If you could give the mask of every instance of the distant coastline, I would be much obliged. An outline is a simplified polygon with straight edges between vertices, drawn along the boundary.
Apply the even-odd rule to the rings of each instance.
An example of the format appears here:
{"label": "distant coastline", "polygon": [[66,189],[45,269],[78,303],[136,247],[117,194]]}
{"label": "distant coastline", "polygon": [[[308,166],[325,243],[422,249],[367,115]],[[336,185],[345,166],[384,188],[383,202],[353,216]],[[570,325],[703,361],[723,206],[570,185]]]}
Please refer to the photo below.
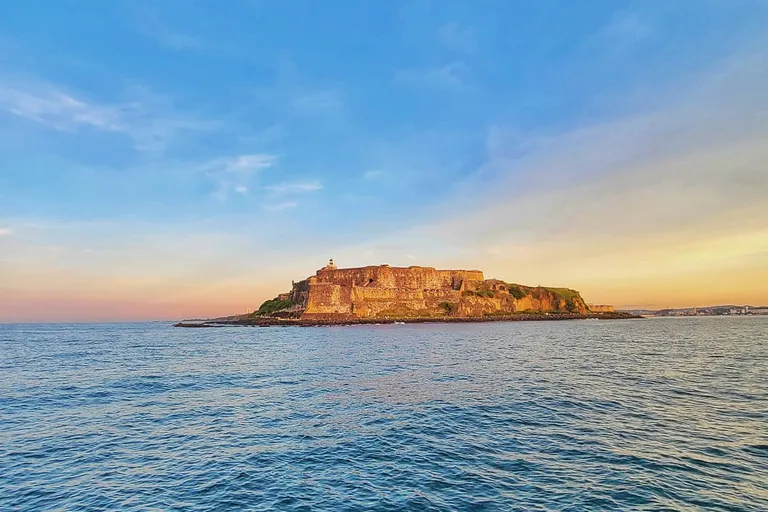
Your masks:
{"label": "distant coastline", "polygon": [[677,317],[700,316],[768,316],[768,306],[734,305],[718,305],[716,306],[711,306],[680,308],[666,308],[657,310],[649,309],[627,309],[626,311],[633,314],[648,317]]}

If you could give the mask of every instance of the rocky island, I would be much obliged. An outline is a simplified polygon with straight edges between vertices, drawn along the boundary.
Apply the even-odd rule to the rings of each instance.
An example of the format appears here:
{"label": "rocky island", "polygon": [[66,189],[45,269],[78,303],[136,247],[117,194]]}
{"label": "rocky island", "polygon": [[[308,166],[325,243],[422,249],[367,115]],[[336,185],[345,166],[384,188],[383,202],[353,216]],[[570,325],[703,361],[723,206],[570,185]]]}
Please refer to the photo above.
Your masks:
{"label": "rocky island", "polygon": [[263,303],[259,309],[253,313],[195,323],[183,322],[176,326],[197,327],[227,324],[250,325],[331,325],[342,324],[451,321],[455,322],[503,320],[544,320],[590,318],[633,318],[633,315],[614,311],[613,307],[605,305],[587,305],[578,291],[569,288],[531,287],[495,279],[486,279],[481,270],[440,270],[430,267],[392,267],[384,265],[339,269],[331,259],[328,264],[306,279],[292,283],[291,290]]}

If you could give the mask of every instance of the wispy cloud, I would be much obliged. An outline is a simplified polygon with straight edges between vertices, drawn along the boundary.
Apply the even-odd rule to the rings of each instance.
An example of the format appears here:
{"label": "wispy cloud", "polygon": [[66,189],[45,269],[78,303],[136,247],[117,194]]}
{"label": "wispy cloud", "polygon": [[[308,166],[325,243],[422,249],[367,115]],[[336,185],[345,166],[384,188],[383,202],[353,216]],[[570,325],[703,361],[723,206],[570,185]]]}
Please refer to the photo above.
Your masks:
{"label": "wispy cloud", "polygon": [[220,201],[226,200],[232,191],[243,196],[248,193],[250,184],[256,174],[275,165],[278,159],[276,155],[262,153],[258,154],[246,154],[234,156],[217,158],[207,162],[200,166],[200,170],[210,179],[216,183],[216,189],[213,196]]}
{"label": "wispy cloud", "polygon": [[181,131],[203,131],[212,129],[217,123],[201,121],[176,114],[166,99],[154,95],[143,89],[139,89],[138,97],[132,100],[110,104],[91,101],[53,85],[38,81],[27,81],[15,83],[0,83],[0,110],[19,118],[34,122],[53,130],[71,133],[84,129],[123,134],[131,139],[136,150],[143,153],[161,154]]}
{"label": "wispy cloud", "polygon": [[74,131],[80,126],[89,126],[108,131],[120,131],[125,129],[120,117],[125,115],[125,107],[120,108],[100,106],[87,103],[55,89],[46,87],[33,93],[27,90],[5,86],[0,86],[0,108],[16,116],[28,119],[45,125],[53,129],[63,131]]}
{"label": "wispy cloud", "polygon": [[199,39],[187,34],[173,31],[166,27],[158,28],[152,35],[154,39],[164,46],[174,50],[197,50],[202,47],[202,43]]}
{"label": "wispy cloud", "polygon": [[471,28],[463,26],[456,22],[452,22],[444,25],[440,28],[439,33],[440,40],[445,47],[451,50],[467,53],[471,53],[475,48],[475,36],[474,32]]}
{"label": "wispy cloud", "polygon": [[264,205],[264,209],[268,211],[275,212],[290,209],[296,208],[298,206],[297,202],[290,201],[286,202]]}
{"label": "wispy cloud", "polygon": [[347,98],[344,88],[339,84],[316,80],[304,75],[296,64],[289,58],[280,58],[276,65],[275,76],[271,83],[264,83],[257,86],[252,90],[252,99],[263,108],[275,114],[284,122],[294,121],[321,120],[344,120],[347,108]]}
{"label": "wispy cloud", "polygon": [[266,153],[254,153],[250,154],[246,154],[215,158],[207,161],[198,166],[197,170],[209,176],[232,176],[249,177],[263,170],[274,166],[278,160],[278,156]]}
{"label": "wispy cloud", "polygon": [[14,232],[12,229],[8,228],[0,228],[0,236],[9,236],[14,234]]}
{"label": "wispy cloud", "polygon": [[436,88],[447,90],[465,90],[469,88],[467,80],[468,68],[463,62],[456,61],[441,66],[428,68],[422,68],[402,69],[395,72],[394,77],[395,82],[402,84],[421,87]]}
{"label": "wispy cloud", "polygon": [[198,37],[181,31],[172,26],[165,20],[161,17],[159,12],[155,10],[146,9],[139,12],[139,18],[136,24],[136,30],[145,37],[156,42],[161,46],[171,50],[181,51],[198,50],[203,47],[202,40]]}
{"label": "wispy cloud", "polygon": [[617,56],[626,52],[637,45],[651,38],[654,33],[654,27],[650,20],[643,15],[641,11],[624,9],[616,12],[609,22],[597,31],[591,39],[590,46],[599,46],[603,52],[607,52],[608,55]]}
{"label": "wispy cloud", "polygon": [[328,115],[336,113],[343,108],[344,101],[340,91],[333,89],[320,89],[318,90],[305,92],[297,94],[293,99],[291,104],[293,112],[297,114],[310,116],[319,115]]}
{"label": "wispy cloud", "polygon": [[363,176],[365,180],[373,180],[381,177],[384,176],[385,172],[381,170],[371,170],[366,172],[365,172]]}
{"label": "wispy cloud", "polygon": [[322,184],[318,181],[308,181],[306,182],[287,182],[266,186],[263,188],[267,191],[277,195],[311,192],[323,189]]}
{"label": "wispy cloud", "polygon": [[228,158],[222,160],[223,168],[225,172],[240,174],[250,174],[273,166],[277,160],[277,156],[269,154],[247,154],[234,157]]}

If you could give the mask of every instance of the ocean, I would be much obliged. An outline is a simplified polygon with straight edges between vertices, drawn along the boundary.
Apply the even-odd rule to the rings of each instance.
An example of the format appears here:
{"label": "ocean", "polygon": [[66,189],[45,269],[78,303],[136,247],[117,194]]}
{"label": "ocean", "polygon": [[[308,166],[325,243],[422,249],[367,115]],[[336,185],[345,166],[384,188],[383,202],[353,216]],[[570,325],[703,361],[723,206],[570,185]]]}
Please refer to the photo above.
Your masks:
{"label": "ocean", "polygon": [[177,329],[166,323],[124,324],[0,325],[0,511],[426,510],[615,511],[768,511],[768,317],[709,317],[636,320],[387,325],[376,326]]}

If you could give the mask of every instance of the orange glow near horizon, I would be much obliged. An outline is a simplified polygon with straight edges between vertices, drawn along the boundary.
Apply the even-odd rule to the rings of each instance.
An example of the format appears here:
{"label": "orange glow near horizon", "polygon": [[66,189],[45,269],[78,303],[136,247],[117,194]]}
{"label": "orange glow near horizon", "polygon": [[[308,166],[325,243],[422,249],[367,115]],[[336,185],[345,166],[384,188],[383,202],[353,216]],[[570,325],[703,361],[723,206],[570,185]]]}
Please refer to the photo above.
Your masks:
{"label": "orange glow near horizon", "polygon": [[[182,286],[170,287],[159,281],[151,290],[126,287],[124,281],[100,282],[98,287],[79,286],[79,291],[70,291],[66,287],[42,286],[40,282],[34,284],[39,289],[0,294],[0,322],[94,322],[172,320],[226,316],[254,310],[265,300],[290,289],[290,278],[279,282],[252,275],[247,280],[214,283],[201,280],[186,283]],[[726,269],[714,274],[707,270],[669,275],[632,277],[630,272],[623,276],[611,275],[609,279],[566,278],[571,269],[551,273],[550,281],[530,272],[504,271],[494,262],[485,268],[481,265],[467,265],[485,271],[486,276],[531,285],[567,286],[578,289],[588,303],[607,303],[620,307],[656,309],[724,304],[768,305],[768,293],[754,286],[754,282],[768,282],[768,271],[759,265]]]}

